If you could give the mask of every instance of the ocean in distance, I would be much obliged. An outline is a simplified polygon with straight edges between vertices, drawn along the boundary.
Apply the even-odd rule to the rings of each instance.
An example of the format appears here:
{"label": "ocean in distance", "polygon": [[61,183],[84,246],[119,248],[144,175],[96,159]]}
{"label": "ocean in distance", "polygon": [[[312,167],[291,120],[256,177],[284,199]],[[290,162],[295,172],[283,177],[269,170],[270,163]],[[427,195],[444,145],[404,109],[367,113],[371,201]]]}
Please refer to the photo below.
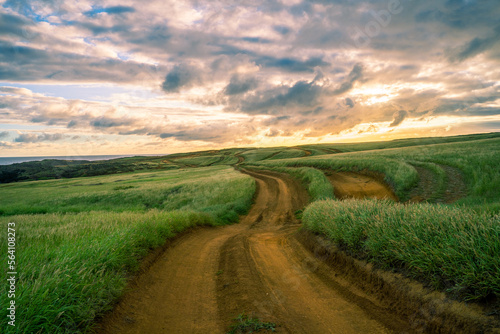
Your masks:
{"label": "ocean in distance", "polygon": [[130,155],[99,155],[77,156],[51,156],[29,157],[0,157],[0,165],[7,165],[17,163],[27,162],[32,161],[41,161],[45,159],[70,160],[85,160],[92,161],[103,160],[107,160],[126,157],[141,156],[162,156],[167,154],[135,154]]}

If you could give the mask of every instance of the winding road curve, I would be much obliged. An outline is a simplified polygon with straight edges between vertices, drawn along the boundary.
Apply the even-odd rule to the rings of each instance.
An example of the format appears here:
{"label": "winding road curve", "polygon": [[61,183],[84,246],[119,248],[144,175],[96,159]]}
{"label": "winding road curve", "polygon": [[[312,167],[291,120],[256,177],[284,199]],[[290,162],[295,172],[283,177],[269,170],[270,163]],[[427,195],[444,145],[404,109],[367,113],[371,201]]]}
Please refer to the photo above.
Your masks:
{"label": "winding road curve", "polygon": [[248,214],[237,224],[226,227],[201,229],[177,238],[150,268],[133,282],[125,296],[115,308],[98,326],[97,333],[225,333],[235,317],[243,312],[277,324],[276,333],[386,333],[410,331],[406,321],[390,313],[374,298],[362,292],[333,269],[316,258],[297,241],[295,234],[300,225],[295,216],[295,212],[307,205],[308,195],[299,183],[286,175],[268,172],[241,170],[256,179],[258,187],[255,203]]}

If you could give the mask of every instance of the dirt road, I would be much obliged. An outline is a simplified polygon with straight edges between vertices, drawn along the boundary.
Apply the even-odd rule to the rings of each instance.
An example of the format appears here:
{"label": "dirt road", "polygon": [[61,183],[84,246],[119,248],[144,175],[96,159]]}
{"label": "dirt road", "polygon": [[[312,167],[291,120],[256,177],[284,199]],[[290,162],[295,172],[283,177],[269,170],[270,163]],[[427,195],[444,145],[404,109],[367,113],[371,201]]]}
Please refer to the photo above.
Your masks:
{"label": "dirt road", "polygon": [[177,239],[151,267],[135,281],[130,290],[114,310],[99,326],[99,333],[225,333],[233,318],[244,312],[265,321],[276,322],[278,333],[379,333],[402,332],[408,330],[406,322],[390,313],[372,297],[366,295],[329,266],[316,259],[295,239],[294,234],[300,226],[295,218],[295,211],[302,208],[308,201],[307,194],[298,182],[284,175],[251,171],[243,171],[256,179],[258,186],[256,201],[250,212],[239,224],[222,228],[202,229]]}

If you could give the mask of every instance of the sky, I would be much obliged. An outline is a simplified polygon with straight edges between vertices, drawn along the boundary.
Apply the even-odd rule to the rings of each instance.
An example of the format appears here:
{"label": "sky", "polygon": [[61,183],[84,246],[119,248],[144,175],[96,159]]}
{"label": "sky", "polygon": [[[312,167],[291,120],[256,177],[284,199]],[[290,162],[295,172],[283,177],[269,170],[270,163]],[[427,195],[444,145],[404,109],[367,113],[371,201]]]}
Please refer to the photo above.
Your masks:
{"label": "sky", "polygon": [[64,156],[111,154],[161,154],[233,147],[290,146],[304,144],[384,140],[500,131],[500,3],[496,0],[302,0],[144,1],[0,0],[0,156]]}

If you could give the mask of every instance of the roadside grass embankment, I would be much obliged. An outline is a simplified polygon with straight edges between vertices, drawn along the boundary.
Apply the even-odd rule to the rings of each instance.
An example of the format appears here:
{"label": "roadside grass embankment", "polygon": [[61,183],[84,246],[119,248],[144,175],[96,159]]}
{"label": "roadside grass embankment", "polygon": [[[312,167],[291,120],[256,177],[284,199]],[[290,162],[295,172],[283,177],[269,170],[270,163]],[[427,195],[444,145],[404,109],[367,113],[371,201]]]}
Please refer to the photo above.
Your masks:
{"label": "roadside grass embankment", "polygon": [[[66,186],[69,180],[54,180],[49,183],[29,182],[5,185],[17,189],[7,194],[2,190],[2,201],[3,209],[15,207],[18,214],[21,209],[14,204],[26,197],[28,211],[31,203],[47,202],[54,207],[54,213],[15,215],[0,217],[0,224],[6,232],[8,222],[14,222],[16,231],[16,255],[18,278],[16,285],[16,327],[5,326],[3,333],[75,333],[86,332],[98,316],[109,309],[122,293],[130,276],[138,269],[140,261],[150,250],[165,244],[166,240],[185,230],[195,226],[217,226],[237,221],[238,215],[245,214],[250,207],[256,186],[253,179],[230,168],[218,166],[191,170],[122,175],[70,180],[79,183],[82,187],[57,188],[61,185]],[[7,319],[7,294],[5,290],[0,296],[0,317]],[[142,203],[161,203],[153,209],[133,204],[143,196],[150,196]],[[7,249],[6,233],[0,236],[0,249]],[[0,260],[7,264],[7,252],[0,255]],[[75,213],[67,212],[82,200]],[[122,196],[116,197],[116,192],[123,192]],[[86,183],[101,184],[96,187]],[[131,205],[131,210],[127,212],[127,205]],[[10,201],[5,207],[3,200]],[[115,178],[124,179],[115,183]],[[7,196],[17,196],[13,200]],[[90,211],[93,207],[100,211]]]}
{"label": "roadside grass embankment", "polygon": [[500,294],[500,216],[483,213],[478,213],[466,208],[427,204],[415,204],[407,205],[385,201],[363,200],[347,200],[343,201],[323,200],[311,204],[303,213],[304,228],[327,237],[355,257],[368,260],[386,269],[398,268],[411,277],[427,282],[435,289],[444,290],[454,296],[464,300],[479,300]]}

